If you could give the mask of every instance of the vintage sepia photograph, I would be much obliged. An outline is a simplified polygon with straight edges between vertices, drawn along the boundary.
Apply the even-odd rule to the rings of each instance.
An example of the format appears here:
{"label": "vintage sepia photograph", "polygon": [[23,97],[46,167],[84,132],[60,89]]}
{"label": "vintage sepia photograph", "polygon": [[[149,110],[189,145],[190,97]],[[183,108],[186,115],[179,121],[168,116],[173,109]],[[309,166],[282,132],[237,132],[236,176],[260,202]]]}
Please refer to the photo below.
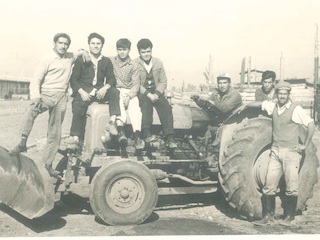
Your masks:
{"label": "vintage sepia photograph", "polygon": [[0,0],[0,238],[59,238],[176,239],[291,239],[295,238],[318,239],[320,232],[320,167],[320,109],[319,42],[320,2],[315,0],[227,0],[223,1],[211,0],[125,0],[121,1],[101,0],[57,0],[51,1],[29,0]]}

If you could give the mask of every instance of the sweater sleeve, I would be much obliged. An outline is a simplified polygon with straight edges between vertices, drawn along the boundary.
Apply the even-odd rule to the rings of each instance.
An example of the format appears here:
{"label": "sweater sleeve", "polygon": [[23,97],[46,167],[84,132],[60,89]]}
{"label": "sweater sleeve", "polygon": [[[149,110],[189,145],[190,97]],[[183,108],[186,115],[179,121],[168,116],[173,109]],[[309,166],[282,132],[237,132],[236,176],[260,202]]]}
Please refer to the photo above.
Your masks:
{"label": "sweater sleeve", "polygon": [[167,79],[164,67],[162,62],[159,59],[160,63],[160,68],[159,77],[159,81],[156,87],[156,93],[159,92],[157,93],[163,94],[167,87]]}
{"label": "sweater sleeve", "polygon": [[215,105],[221,112],[225,114],[226,113],[231,113],[233,110],[242,105],[242,100],[241,95],[237,92],[235,91],[231,93],[225,101],[215,101]]}
{"label": "sweater sleeve", "polygon": [[108,58],[107,57],[106,70],[105,74],[106,78],[106,83],[104,84],[109,84],[110,86],[115,87],[116,85],[116,80],[113,70],[113,65],[110,59]]}
{"label": "sweater sleeve", "polygon": [[74,94],[81,88],[80,82],[80,79],[82,71],[82,65],[84,64],[81,56],[79,57],[78,57],[74,65],[70,79],[70,84],[73,91],[73,95]]}
{"label": "sweater sleeve", "polygon": [[131,76],[132,86],[129,92],[128,91],[128,95],[131,99],[136,96],[139,91],[140,85],[140,69],[137,63],[136,62],[133,64]]}
{"label": "sweater sleeve", "polygon": [[39,61],[35,68],[33,76],[30,82],[30,99],[40,98],[41,96],[41,86],[47,73],[48,65],[48,64],[46,61],[42,60],[40,61]]}

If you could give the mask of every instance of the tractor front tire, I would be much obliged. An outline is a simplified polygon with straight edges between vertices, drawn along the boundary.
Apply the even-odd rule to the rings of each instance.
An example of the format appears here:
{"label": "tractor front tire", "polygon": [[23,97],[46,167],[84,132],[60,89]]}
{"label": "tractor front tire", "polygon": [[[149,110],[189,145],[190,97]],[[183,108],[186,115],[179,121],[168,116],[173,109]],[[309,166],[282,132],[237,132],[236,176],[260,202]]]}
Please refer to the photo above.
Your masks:
{"label": "tractor front tire", "polygon": [[90,205],[95,213],[101,220],[110,225],[124,225],[139,224],[145,221],[152,213],[157,203],[158,197],[158,192],[156,180],[149,169],[144,165],[136,161],[126,160],[111,160],[110,162],[98,170],[93,179],[91,184]]}

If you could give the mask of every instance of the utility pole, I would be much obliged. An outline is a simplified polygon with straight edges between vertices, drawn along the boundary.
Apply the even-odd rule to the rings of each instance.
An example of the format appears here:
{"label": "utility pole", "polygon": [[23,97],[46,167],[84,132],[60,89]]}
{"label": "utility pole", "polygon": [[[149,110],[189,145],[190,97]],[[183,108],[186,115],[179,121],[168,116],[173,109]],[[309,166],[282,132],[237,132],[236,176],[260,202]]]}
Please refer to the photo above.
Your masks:
{"label": "utility pole", "polygon": [[319,55],[318,36],[318,26],[316,23],[315,45],[314,52],[314,95],[313,114],[313,118],[315,122],[319,123],[318,114],[319,116],[319,112],[318,106],[320,103],[318,86],[319,80]]}
{"label": "utility pole", "polygon": [[247,79],[248,87],[250,85],[251,75],[251,56],[249,56],[248,59],[248,66]]}

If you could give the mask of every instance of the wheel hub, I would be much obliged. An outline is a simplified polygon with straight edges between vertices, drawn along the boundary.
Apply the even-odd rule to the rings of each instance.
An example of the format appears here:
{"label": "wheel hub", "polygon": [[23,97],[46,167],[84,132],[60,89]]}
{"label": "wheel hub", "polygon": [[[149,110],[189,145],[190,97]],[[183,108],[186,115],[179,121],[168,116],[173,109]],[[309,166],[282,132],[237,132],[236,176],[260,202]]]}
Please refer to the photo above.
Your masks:
{"label": "wheel hub", "polygon": [[117,212],[122,213],[130,213],[136,210],[140,207],[143,202],[145,194],[144,193],[144,188],[142,183],[137,179],[133,177],[118,177],[111,183],[109,188],[106,192],[106,199],[112,209]]}

